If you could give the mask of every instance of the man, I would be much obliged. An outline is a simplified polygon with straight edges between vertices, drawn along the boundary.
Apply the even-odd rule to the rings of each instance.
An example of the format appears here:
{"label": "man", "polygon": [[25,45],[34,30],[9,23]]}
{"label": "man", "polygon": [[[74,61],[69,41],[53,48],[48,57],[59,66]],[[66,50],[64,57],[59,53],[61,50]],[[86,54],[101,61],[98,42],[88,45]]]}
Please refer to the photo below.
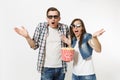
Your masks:
{"label": "man", "polygon": [[60,13],[56,8],[52,7],[50,7],[47,11],[46,15],[47,17],[47,22],[39,23],[35,30],[33,37],[33,38],[30,37],[26,29],[24,27],[20,28],[22,29],[15,27],[15,31],[20,35],[24,37],[27,41],[31,48],[35,49],[39,48],[38,60],[37,65],[37,69],[41,74],[41,80],[64,80],[65,76],[65,72],[67,71],[66,67],[66,63],[61,60],[61,52],[60,54],[61,47],[65,47],[67,45],[61,41],[61,35],[65,35],[68,36],[69,30],[68,31],[68,26],[64,24],[60,23],[59,22],[61,18],[60,17]]}

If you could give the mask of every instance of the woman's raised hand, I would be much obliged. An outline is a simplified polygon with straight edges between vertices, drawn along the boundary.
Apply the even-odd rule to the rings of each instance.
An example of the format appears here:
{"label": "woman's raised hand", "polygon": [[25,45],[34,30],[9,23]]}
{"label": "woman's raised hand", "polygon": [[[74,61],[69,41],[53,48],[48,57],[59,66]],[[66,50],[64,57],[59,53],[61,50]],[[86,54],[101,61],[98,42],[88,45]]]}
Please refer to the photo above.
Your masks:
{"label": "woman's raised hand", "polygon": [[93,34],[93,37],[96,37],[101,35],[106,31],[103,29],[101,29],[97,31]]}

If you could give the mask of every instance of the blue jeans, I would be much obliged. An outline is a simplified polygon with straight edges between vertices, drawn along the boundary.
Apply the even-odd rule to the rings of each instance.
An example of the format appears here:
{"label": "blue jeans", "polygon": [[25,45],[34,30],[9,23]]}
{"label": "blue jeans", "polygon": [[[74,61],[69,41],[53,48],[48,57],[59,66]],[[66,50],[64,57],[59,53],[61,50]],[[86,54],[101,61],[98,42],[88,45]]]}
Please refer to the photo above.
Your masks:
{"label": "blue jeans", "polygon": [[95,74],[91,75],[79,76],[78,76],[74,74],[72,74],[72,80],[96,80],[96,75]]}
{"label": "blue jeans", "polygon": [[41,80],[64,80],[65,76],[65,73],[63,73],[63,68],[44,68],[42,73],[41,74]]}

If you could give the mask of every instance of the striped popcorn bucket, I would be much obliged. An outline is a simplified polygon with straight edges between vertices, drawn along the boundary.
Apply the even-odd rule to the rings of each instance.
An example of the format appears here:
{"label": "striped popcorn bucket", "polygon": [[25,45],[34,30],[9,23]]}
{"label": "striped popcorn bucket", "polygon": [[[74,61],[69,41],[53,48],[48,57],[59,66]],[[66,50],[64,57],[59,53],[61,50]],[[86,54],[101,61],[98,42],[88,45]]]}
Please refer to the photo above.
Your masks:
{"label": "striped popcorn bucket", "polygon": [[73,59],[74,54],[74,50],[75,49],[71,48],[63,47],[65,48],[61,48],[62,60],[68,62],[72,61]]}

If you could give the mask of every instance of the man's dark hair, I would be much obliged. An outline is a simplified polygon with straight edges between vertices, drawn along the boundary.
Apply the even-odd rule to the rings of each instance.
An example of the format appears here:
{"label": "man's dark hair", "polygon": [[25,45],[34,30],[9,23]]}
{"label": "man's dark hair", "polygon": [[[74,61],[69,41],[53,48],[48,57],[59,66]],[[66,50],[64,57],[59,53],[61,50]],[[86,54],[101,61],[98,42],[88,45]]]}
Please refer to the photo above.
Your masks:
{"label": "man's dark hair", "polygon": [[49,7],[51,8],[48,8],[46,15],[47,16],[48,16],[48,12],[51,11],[57,11],[58,12],[58,16],[60,16],[60,12],[57,8],[53,7]]}

